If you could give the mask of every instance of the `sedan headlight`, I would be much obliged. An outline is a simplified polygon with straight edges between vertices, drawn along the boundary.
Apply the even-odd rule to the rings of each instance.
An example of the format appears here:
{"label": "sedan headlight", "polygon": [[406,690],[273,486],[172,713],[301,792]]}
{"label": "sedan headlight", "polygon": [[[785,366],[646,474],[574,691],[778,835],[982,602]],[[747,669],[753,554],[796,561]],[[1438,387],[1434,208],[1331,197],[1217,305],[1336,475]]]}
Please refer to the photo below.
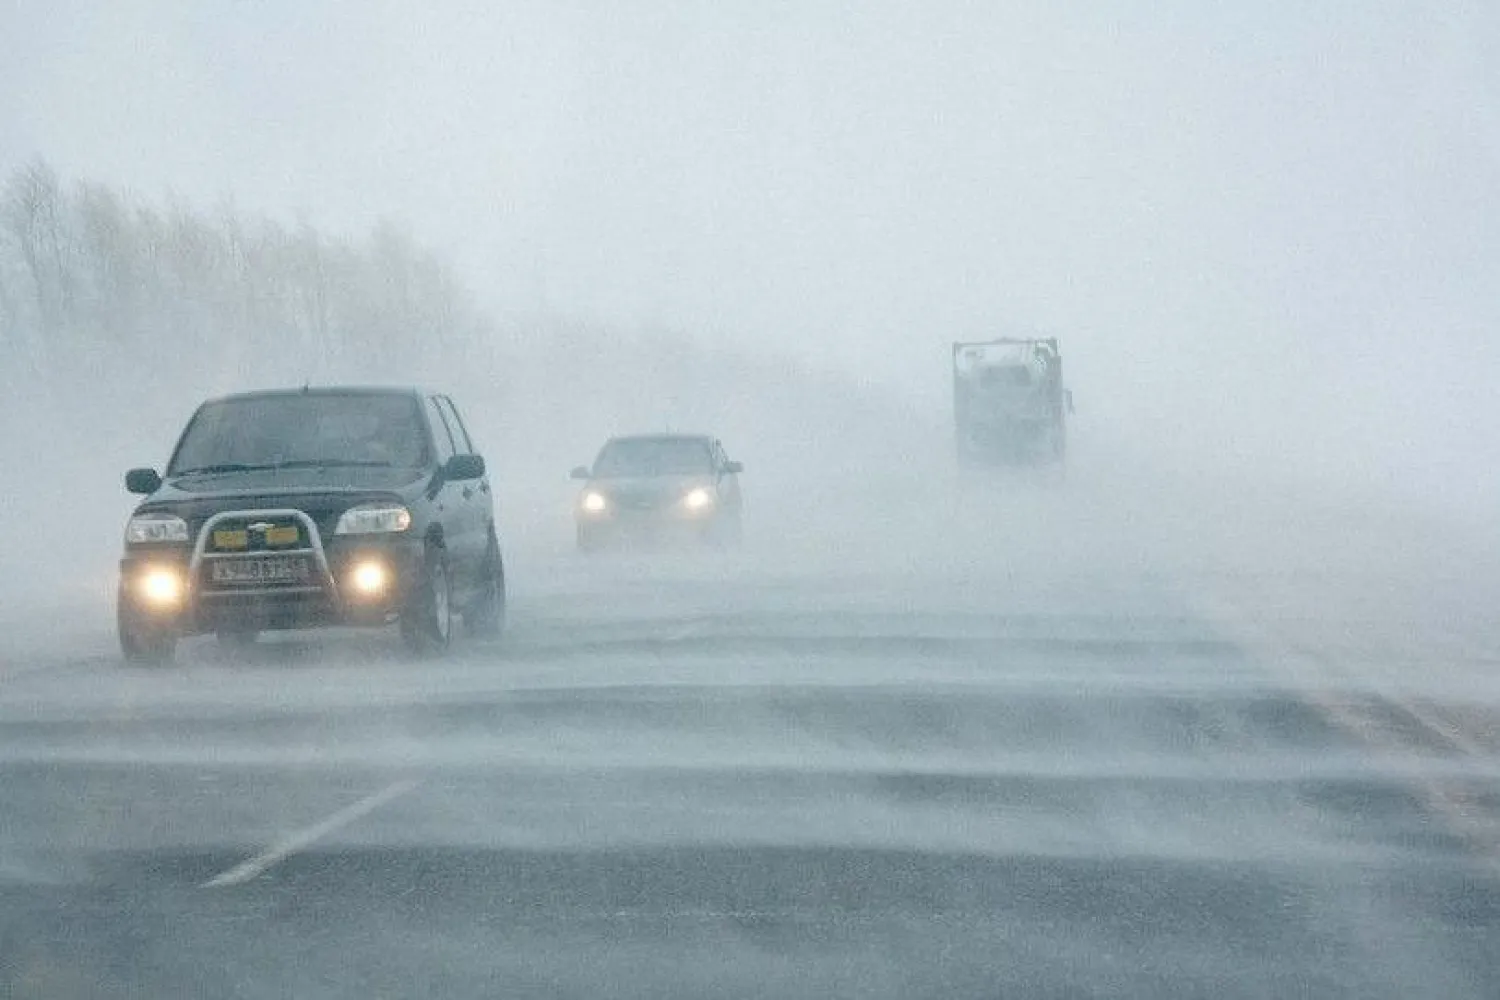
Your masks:
{"label": "sedan headlight", "polygon": [[404,532],[410,527],[412,520],[410,512],[406,507],[395,504],[366,504],[351,508],[343,513],[338,520],[335,529],[335,535],[349,535]]}
{"label": "sedan headlight", "polygon": [[188,541],[188,526],[183,518],[169,514],[156,514],[149,513],[133,516],[126,525],[125,539],[127,544],[167,543]]}
{"label": "sedan headlight", "polygon": [[604,513],[609,505],[608,500],[604,494],[596,491],[588,491],[583,494],[580,501],[581,508],[586,512],[594,514]]}
{"label": "sedan headlight", "polygon": [[693,511],[703,511],[712,506],[714,502],[713,494],[707,488],[699,487],[691,490],[682,498],[684,506]]}

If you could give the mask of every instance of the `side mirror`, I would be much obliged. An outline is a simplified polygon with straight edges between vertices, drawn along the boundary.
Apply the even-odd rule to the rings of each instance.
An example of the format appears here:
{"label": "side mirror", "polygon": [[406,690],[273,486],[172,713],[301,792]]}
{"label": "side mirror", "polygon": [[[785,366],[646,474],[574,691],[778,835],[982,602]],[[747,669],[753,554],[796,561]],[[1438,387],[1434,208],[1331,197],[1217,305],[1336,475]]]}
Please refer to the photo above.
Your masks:
{"label": "side mirror", "polygon": [[451,457],[444,466],[444,477],[451,481],[466,481],[481,478],[486,474],[486,466],[483,457],[476,454],[459,454]]}
{"label": "side mirror", "polygon": [[574,467],[570,474],[570,478],[574,480],[587,480],[591,478],[590,470],[584,466]]}
{"label": "side mirror", "polygon": [[162,485],[162,478],[154,468],[136,468],[128,471],[125,477],[125,486],[128,492],[138,495],[148,495],[156,492]]}
{"label": "side mirror", "polygon": [[723,468],[724,473],[730,475],[736,475],[742,473],[744,468],[743,463],[736,461],[727,461]]}

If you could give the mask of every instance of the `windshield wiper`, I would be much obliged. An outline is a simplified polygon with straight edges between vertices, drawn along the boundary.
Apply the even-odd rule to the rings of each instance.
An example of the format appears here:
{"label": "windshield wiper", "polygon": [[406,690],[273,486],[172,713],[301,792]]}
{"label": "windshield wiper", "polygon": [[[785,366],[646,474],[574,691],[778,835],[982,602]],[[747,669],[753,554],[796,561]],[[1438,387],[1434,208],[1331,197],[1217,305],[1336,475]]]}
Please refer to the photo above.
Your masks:
{"label": "windshield wiper", "polygon": [[279,469],[296,468],[375,467],[393,467],[390,461],[375,460],[323,459],[303,459],[283,462],[270,467]]}
{"label": "windshield wiper", "polygon": [[351,467],[392,467],[392,463],[385,461],[334,459],[300,459],[273,463],[221,463],[175,471],[174,476],[209,475],[257,471],[275,471],[285,469]]}
{"label": "windshield wiper", "polygon": [[226,473],[252,471],[261,471],[279,467],[273,464],[220,463],[206,466],[177,470],[171,474],[178,477],[194,475],[208,475]]}

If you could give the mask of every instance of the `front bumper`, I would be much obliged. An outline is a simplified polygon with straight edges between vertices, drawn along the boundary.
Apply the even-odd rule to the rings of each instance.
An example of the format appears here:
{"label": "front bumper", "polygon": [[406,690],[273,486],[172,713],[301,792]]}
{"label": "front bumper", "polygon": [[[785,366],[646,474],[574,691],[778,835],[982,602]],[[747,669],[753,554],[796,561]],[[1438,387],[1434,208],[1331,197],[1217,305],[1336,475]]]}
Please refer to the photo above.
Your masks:
{"label": "front bumper", "polygon": [[580,511],[575,518],[580,544],[587,546],[628,544],[661,545],[698,543],[710,538],[716,529],[722,515],[722,509],[717,508],[706,511],[687,511],[677,507],[665,507],[652,510],[616,510],[598,514]]}
{"label": "front bumper", "polygon": [[120,599],[122,611],[180,635],[229,630],[278,630],[343,625],[385,625],[394,621],[421,580],[424,547],[420,538],[409,536],[334,536],[325,545],[312,527],[312,546],[289,553],[248,553],[233,557],[237,560],[296,558],[309,562],[306,579],[272,583],[215,583],[211,567],[214,558],[203,551],[208,525],[195,546],[134,546],[121,558]]}

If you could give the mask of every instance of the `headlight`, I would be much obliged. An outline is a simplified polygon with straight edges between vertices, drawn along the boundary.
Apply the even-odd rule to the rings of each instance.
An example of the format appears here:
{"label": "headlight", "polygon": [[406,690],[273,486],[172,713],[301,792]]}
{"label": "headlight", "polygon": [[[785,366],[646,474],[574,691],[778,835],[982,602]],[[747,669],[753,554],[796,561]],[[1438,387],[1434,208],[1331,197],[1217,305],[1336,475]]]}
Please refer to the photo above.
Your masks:
{"label": "headlight", "polygon": [[699,487],[688,492],[683,499],[683,504],[690,510],[701,511],[713,506],[714,498],[711,492],[705,488]]}
{"label": "headlight", "polygon": [[167,542],[188,542],[188,526],[183,518],[168,514],[148,514],[133,516],[127,524],[125,539],[127,544],[137,544]]}
{"label": "headlight", "polygon": [[335,529],[335,535],[387,533],[397,533],[405,531],[410,527],[412,519],[409,510],[403,506],[392,504],[367,504],[354,507],[344,512],[338,520]]}
{"label": "headlight", "polygon": [[608,507],[608,500],[602,493],[595,491],[590,491],[583,494],[580,504],[583,510],[590,513],[603,513]]}
{"label": "headlight", "polygon": [[154,567],[141,574],[136,583],[137,594],[147,605],[157,608],[169,608],[179,604],[183,596],[183,579],[178,571],[167,567]]}
{"label": "headlight", "polygon": [[348,584],[355,593],[363,597],[371,597],[379,595],[385,591],[389,580],[389,574],[385,564],[371,560],[355,565],[348,577]]}

